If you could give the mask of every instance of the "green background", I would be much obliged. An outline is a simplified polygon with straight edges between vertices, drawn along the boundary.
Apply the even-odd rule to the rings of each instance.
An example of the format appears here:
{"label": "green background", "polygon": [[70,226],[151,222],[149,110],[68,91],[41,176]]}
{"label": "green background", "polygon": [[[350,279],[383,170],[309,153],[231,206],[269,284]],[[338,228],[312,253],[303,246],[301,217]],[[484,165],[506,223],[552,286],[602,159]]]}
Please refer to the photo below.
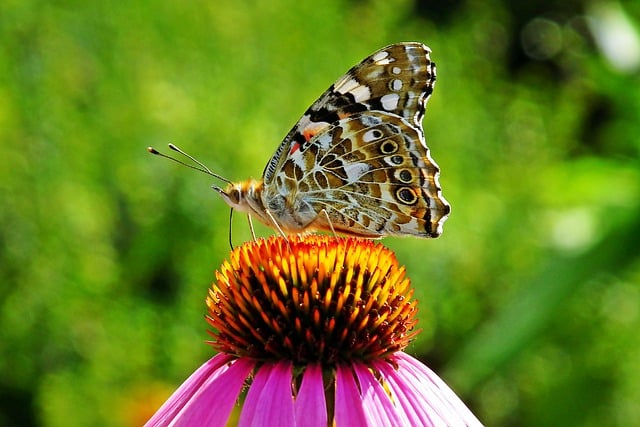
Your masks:
{"label": "green background", "polygon": [[[443,192],[453,209],[441,239],[384,239],[408,270],[420,301],[422,334],[408,349],[444,378],[487,426],[581,425],[640,425],[640,375],[640,166],[640,2],[542,1],[519,7],[505,1],[290,1],[98,2],[2,0],[0,16],[0,426],[126,426],[142,424],[176,386],[213,354],[207,344],[204,299],[214,271],[228,254],[228,207],[210,188],[211,178],[148,155],[145,147],[176,143],[224,176],[235,180],[257,177],[281,140],[311,102],[347,69],[382,46],[399,41],[421,41],[430,46],[438,69],[438,82],[424,122],[431,153],[441,167]],[[235,244],[251,239],[245,219],[238,215],[233,223]]]}

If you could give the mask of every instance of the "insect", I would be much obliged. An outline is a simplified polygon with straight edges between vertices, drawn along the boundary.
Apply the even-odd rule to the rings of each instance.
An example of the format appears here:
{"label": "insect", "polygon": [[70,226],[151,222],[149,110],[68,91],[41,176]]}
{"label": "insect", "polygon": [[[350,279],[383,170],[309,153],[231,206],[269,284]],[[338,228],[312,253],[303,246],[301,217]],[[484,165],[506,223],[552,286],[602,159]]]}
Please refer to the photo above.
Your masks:
{"label": "insect", "polygon": [[[421,43],[407,42],[390,45],[377,51],[352,68],[325,91],[308,109],[287,135],[265,167],[262,179],[232,182],[212,172],[202,164],[174,146],[169,146],[193,160],[207,173],[226,182],[226,188],[212,186],[231,208],[248,214],[250,223],[252,216],[283,234],[322,231],[373,238],[396,236],[438,237],[451,208],[441,193],[438,167],[431,157],[423,135],[422,122],[427,101],[433,90],[436,78],[436,68],[430,57],[430,49]],[[149,152],[162,155],[150,146]]]}

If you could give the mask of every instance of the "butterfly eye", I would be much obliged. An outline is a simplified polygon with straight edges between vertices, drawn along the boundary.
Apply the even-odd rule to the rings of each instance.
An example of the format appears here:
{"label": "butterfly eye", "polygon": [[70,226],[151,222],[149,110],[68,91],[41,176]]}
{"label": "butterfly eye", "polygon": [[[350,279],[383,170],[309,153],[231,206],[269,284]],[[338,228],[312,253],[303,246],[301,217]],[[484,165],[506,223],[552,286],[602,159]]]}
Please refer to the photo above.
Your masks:
{"label": "butterfly eye", "polygon": [[236,204],[238,204],[240,199],[240,191],[236,188],[232,187],[226,191],[227,196],[229,200]]}

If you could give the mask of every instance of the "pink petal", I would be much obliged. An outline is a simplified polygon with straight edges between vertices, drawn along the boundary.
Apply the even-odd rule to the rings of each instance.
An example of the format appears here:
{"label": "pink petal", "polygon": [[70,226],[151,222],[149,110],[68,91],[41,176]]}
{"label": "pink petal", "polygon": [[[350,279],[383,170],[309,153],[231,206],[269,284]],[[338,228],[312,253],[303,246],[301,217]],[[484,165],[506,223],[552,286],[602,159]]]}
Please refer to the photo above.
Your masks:
{"label": "pink petal", "polygon": [[207,380],[177,416],[172,426],[181,426],[224,427],[237,400],[246,379],[255,366],[255,362],[245,359],[238,359],[223,373]]}
{"label": "pink petal", "polygon": [[368,425],[364,411],[361,396],[350,366],[338,365],[336,375],[335,410],[335,421],[337,427],[356,426],[364,426]]}
{"label": "pink petal", "polygon": [[245,380],[253,368],[253,362],[245,360],[236,360],[230,367],[227,363],[233,359],[226,355],[218,354],[204,364],[185,381],[145,425],[147,427],[196,425],[201,426],[224,426],[238,397]]}
{"label": "pink petal", "polygon": [[380,426],[392,426],[409,425],[408,419],[404,415],[404,411],[398,411],[391,400],[389,396],[382,386],[376,379],[367,366],[361,363],[354,363],[353,368],[358,378],[360,384],[362,404],[365,412],[368,416],[369,420],[369,425]]}
{"label": "pink petal", "polygon": [[296,425],[300,426],[317,427],[326,427],[328,423],[328,419],[324,388],[322,367],[318,364],[311,364],[306,367],[299,392],[294,403],[295,409]]}
{"label": "pink petal", "polygon": [[397,400],[406,417],[410,420],[409,425],[419,425],[432,426],[437,425],[430,415],[431,411],[424,402],[425,396],[419,392],[404,383],[404,379],[399,375],[391,365],[384,361],[378,361],[373,364],[383,377],[389,386],[390,390],[394,396],[394,400]]}
{"label": "pink petal", "polygon": [[145,427],[165,426],[170,424],[173,419],[183,408],[192,397],[206,381],[212,377],[217,377],[229,368],[225,365],[233,359],[227,355],[222,354],[218,354],[205,363],[194,372],[169,398],[158,410],[145,425]]}
{"label": "pink petal", "polygon": [[402,352],[398,352],[393,356],[399,368],[396,370],[385,362],[376,362],[375,366],[381,373],[389,385],[390,389],[414,424],[418,423],[423,425],[432,426],[483,426],[480,422],[449,387],[432,371],[416,359]]}
{"label": "pink petal", "polygon": [[414,370],[416,377],[427,377],[431,380],[432,388],[440,394],[444,400],[448,402],[449,406],[456,415],[464,419],[467,423],[467,425],[475,425],[480,426],[482,425],[473,414],[453,391],[449,388],[447,384],[425,365],[416,359],[404,353],[398,353],[399,359],[404,360],[408,366],[411,366]]}
{"label": "pink petal", "polygon": [[280,361],[276,363],[266,363],[259,368],[251,385],[243,406],[239,422],[239,427],[258,426],[280,426],[287,427],[295,425],[294,408],[292,390],[292,363],[287,361]]}

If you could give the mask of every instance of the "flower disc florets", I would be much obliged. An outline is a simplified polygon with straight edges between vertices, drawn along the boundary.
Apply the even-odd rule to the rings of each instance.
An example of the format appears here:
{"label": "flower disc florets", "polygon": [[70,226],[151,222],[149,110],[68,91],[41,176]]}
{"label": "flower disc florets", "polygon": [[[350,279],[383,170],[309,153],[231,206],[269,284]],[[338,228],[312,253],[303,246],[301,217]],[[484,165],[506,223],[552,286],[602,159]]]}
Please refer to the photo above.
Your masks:
{"label": "flower disc florets", "polygon": [[207,302],[209,309],[207,320],[213,328],[211,345],[220,352],[261,360],[290,360],[296,363],[319,362],[329,364],[354,360],[364,361],[384,358],[406,347],[415,334],[412,329],[416,322],[416,300],[411,301],[412,289],[403,267],[399,266],[393,252],[378,243],[358,238],[343,238],[321,235],[274,237],[246,243],[232,251],[230,257],[216,273],[216,281],[210,290]]}

